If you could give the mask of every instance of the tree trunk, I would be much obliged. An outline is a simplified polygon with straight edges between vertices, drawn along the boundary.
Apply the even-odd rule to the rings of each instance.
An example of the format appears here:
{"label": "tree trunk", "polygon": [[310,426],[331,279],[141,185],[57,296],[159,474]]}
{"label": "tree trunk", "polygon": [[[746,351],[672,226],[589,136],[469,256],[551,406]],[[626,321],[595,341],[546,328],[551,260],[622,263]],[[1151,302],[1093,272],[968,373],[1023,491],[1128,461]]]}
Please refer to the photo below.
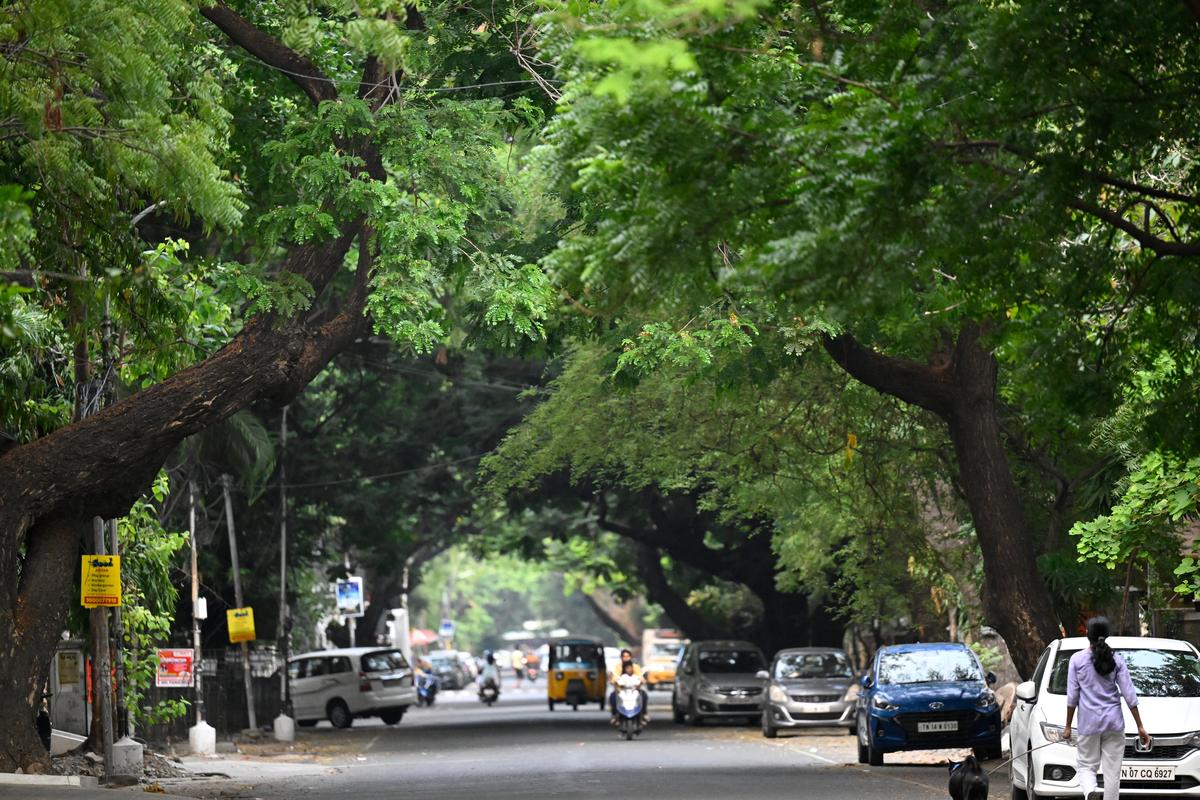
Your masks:
{"label": "tree trunk", "polygon": [[663,607],[665,614],[678,629],[687,637],[694,640],[720,638],[729,638],[731,631],[715,624],[691,608],[683,598],[671,586],[662,568],[661,557],[657,551],[647,546],[635,544],[638,576],[646,587],[649,599]]}
{"label": "tree trunk", "polygon": [[985,565],[983,603],[986,616],[1007,642],[1018,670],[1025,676],[1031,675],[1044,645],[1061,634],[1049,590],[1039,575],[1032,539],[1004,447],[998,418],[997,397],[997,362],[980,342],[981,328],[969,323],[961,332],[951,353],[939,353],[938,363],[926,364],[885,356],[863,346],[848,334],[825,338],[824,345],[831,357],[854,378],[877,390],[936,413],[946,422],[958,461],[960,482],[967,501]]}
{"label": "tree trunk", "polygon": [[630,603],[623,604],[617,601],[608,590],[597,588],[593,593],[583,592],[583,598],[601,622],[633,647],[639,645],[644,627],[631,611]]}

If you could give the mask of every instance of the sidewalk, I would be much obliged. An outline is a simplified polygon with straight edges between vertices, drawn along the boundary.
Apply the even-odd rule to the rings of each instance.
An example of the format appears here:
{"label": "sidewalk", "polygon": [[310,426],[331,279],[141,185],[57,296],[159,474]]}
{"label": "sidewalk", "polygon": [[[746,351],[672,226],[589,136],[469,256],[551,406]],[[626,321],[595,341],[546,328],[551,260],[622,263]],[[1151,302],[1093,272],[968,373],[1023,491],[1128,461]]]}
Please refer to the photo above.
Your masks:
{"label": "sidewalk", "polygon": [[71,786],[42,787],[0,784],[0,798],[18,800],[129,800],[133,798],[162,798],[162,800],[195,800],[172,794],[147,793],[144,786],[135,786],[120,788],[83,788]]}

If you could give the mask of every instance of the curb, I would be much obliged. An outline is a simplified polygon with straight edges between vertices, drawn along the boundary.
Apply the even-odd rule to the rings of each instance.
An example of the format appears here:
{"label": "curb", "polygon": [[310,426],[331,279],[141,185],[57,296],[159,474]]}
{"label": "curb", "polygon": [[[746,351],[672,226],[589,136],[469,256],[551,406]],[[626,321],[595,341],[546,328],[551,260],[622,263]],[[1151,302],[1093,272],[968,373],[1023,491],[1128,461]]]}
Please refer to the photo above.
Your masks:
{"label": "curb", "polygon": [[14,773],[0,773],[0,786],[8,785],[64,787],[99,788],[99,781],[96,777],[86,776],[45,775]]}

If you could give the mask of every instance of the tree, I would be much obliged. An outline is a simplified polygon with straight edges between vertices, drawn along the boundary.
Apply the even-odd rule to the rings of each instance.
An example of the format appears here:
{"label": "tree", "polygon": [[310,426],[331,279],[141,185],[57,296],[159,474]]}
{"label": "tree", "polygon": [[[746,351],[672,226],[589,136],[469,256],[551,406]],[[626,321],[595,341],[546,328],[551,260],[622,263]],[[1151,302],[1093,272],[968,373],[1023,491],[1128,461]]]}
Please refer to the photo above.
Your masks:
{"label": "tree", "polygon": [[[482,330],[511,327],[517,336],[535,335],[544,289],[520,262],[488,255],[507,236],[512,193],[502,180],[504,137],[521,124],[491,93],[440,92],[451,85],[505,81],[495,45],[470,46],[481,15],[463,6],[337,8],[323,17],[319,10],[247,3],[243,14],[223,1],[200,8],[203,24],[187,3],[163,1],[135,14],[123,7],[74,7],[47,0],[4,18],[6,55],[29,76],[10,115],[16,133],[6,138],[6,161],[31,164],[22,184],[39,189],[32,201],[53,207],[106,235],[63,238],[47,224],[27,246],[30,254],[60,254],[73,268],[46,269],[40,262],[12,277],[81,283],[109,296],[144,269],[151,288],[166,278],[156,258],[141,259],[142,239],[129,231],[160,210],[197,214],[209,225],[234,226],[248,210],[255,214],[254,234],[239,241],[241,261],[197,283],[231,293],[245,312],[232,335],[210,350],[189,348],[191,367],[168,364],[137,374],[128,394],[99,413],[36,435],[0,454],[0,632],[7,643],[1,653],[0,769],[45,769],[47,757],[32,733],[32,707],[66,611],[76,553],[93,516],[121,517],[144,492],[180,440],[258,401],[287,402],[338,352],[375,328],[407,346],[428,349],[443,333],[440,298],[455,285],[476,287]],[[243,99],[265,90],[244,127],[262,132],[261,140],[228,142],[225,111],[211,71],[219,69]],[[96,306],[72,301],[71,330],[80,331],[96,318]],[[251,209],[220,164],[243,166],[242,182],[256,193]],[[81,170],[46,184],[32,177],[37,166]],[[88,351],[76,346],[76,361],[86,366]],[[78,259],[71,242],[88,244]],[[143,323],[132,308],[130,330]]]}

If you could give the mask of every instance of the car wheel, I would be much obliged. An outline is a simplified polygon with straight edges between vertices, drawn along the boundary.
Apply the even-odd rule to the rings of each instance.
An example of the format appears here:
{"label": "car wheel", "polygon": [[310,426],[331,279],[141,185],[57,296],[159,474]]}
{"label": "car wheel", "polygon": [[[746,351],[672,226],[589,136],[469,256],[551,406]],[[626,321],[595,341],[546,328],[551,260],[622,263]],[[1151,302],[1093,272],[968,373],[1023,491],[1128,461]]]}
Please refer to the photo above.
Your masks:
{"label": "car wheel", "polygon": [[1010,779],[1010,800],[1030,800],[1029,796],[1026,790],[1017,788],[1014,784],[1013,786]]}
{"label": "car wheel", "polygon": [[872,766],[883,766],[883,752],[875,747],[869,724],[869,717],[863,715],[860,719],[859,748],[859,763],[866,763]]}
{"label": "car wheel", "polygon": [[693,726],[701,726],[705,720],[699,715],[695,698],[693,697],[689,699],[687,714],[687,723]]}
{"label": "car wheel", "polygon": [[380,712],[380,719],[387,725],[395,725],[401,721],[406,710],[402,708],[396,709],[387,709]]}
{"label": "car wheel", "polygon": [[676,724],[683,724],[685,721],[685,713],[678,708],[676,695],[673,692],[671,702],[672,714],[673,722]]}
{"label": "car wheel", "polygon": [[770,713],[765,709],[762,716],[762,732],[764,737],[771,739],[777,738],[778,733],[778,729],[770,724]]}
{"label": "car wheel", "polygon": [[868,763],[869,756],[868,749],[866,742],[866,726],[861,714],[856,725],[857,745],[857,760],[859,764],[864,764]]}
{"label": "car wheel", "polygon": [[343,729],[347,729],[351,727],[353,723],[353,717],[345,703],[340,700],[335,700],[328,705],[328,719],[335,728]]}
{"label": "car wheel", "polygon": [[554,711],[555,709],[555,701],[552,699],[548,699],[548,707],[549,711]]}

